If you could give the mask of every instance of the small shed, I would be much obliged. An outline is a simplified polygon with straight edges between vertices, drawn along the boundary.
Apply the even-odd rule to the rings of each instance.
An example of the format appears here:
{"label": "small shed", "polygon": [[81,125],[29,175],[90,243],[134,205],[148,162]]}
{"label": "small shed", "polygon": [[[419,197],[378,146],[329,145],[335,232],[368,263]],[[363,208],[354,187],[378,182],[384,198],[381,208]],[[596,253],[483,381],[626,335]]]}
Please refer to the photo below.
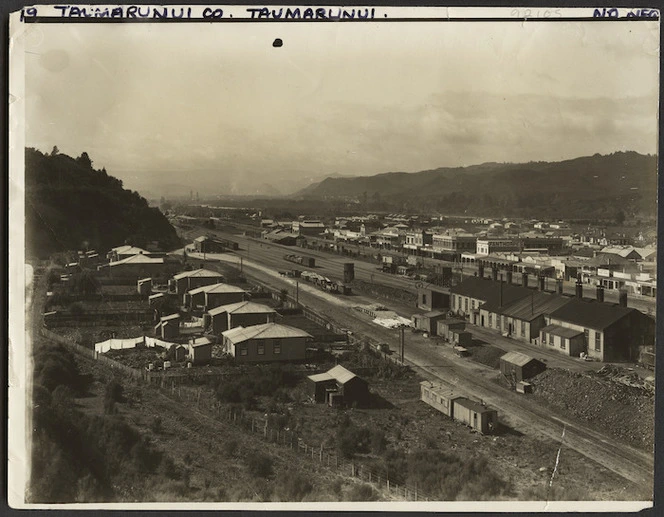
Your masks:
{"label": "small shed", "polygon": [[496,410],[475,401],[462,397],[454,400],[453,407],[453,418],[469,426],[473,429],[483,434],[491,434],[497,427],[498,420]]}
{"label": "small shed", "polygon": [[317,402],[325,402],[331,405],[339,402],[339,397],[342,397],[344,405],[363,404],[368,401],[369,393],[368,385],[366,381],[339,364],[327,372],[310,376],[308,378],[311,397]]}
{"label": "small shed", "polygon": [[500,357],[500,370],[502,375],[511,380],[517,383],[535,376],[546,369],[546,365],[542,362],[527,355],[519,352],[509,352]]}
{"label": "small shed", "polygon": [[174,349],[174,354],[173,359],[175,362],[179,362],[184,360],[186,355],[187,355],[187,348],[181,345],[176,345]]}
{"label": "small shed", "polygon": [[212,342],[206,337],[198,337],[200,338],[191,339],[189,343],[189,358],[193,364],[207,364],[211,361],[212,355]]}
{"label": "small shed", "polygon": [[443,291],[441,288],[437,288],[433,286],[427,286],[429,287],[418,288],[418,296],[417,307],[424,310],[432,311],[436,309],[448,309],[450,306],[450,297],[448,293]]}
{"label": "small shed", "polygon": [[137,290],[140,295],[146,296],[150,296],[152,291],[152,278],[144,278],[137,281]]}
{"label": "small shed", "polygon": [[414,328],[428,333],[433,336],[433,335],[437,335],[438,326],[437,328],[438,322],[445,319],[447,315],[443,312],[437,311],[432,311],[422,314],[414,314],[411,318]]}
{"label": "small shed", "polygon": [[157,336],[161,337],[161,339],[169,339],[177,337],[179,334],[180,317],[179,313],[175,313],[170,315],[161,317],[160,321],[155,327],[155,332]]}
{"label": "small shed", "polygon": [[442,319],[437,321],[437,335],[449,340],[450,338],[450,330],[465,330],[466,322],[458,319]]}

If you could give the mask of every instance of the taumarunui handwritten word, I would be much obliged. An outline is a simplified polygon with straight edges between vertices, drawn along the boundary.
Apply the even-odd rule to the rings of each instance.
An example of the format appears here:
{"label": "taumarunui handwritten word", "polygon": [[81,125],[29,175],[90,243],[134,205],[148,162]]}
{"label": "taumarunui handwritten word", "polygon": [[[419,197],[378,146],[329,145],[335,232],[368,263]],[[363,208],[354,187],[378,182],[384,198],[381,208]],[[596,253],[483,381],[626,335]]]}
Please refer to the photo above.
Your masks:
{"label": "taumarunui handwritten word", "polygon": [[373,19],[375,16],[375,8],[352,9],[334,8],[307,8],[303,9],[297,8],[288,8],[270,9],[266,7],[260,8],[247,8],[246,10],[251,14],[251,18],[286,19],[327,19],[331,20],[346,19]]}

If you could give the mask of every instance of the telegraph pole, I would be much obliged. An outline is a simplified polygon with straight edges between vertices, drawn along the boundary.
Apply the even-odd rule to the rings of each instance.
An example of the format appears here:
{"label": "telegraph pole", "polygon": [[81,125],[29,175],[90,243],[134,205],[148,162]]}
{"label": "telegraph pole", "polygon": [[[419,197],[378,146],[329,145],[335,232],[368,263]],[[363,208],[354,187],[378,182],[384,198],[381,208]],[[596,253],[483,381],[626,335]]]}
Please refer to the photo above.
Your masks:
{"label": "telegraph pole", "polygon": [[296,279],[296,304],[299,305],[299,283]]}
{"label": "telegraph pole", "polygon": [[400,341],[401,361],[402,366],[404,363],[404,358],[405,338],[405,326],[401,324],[400,329]]}

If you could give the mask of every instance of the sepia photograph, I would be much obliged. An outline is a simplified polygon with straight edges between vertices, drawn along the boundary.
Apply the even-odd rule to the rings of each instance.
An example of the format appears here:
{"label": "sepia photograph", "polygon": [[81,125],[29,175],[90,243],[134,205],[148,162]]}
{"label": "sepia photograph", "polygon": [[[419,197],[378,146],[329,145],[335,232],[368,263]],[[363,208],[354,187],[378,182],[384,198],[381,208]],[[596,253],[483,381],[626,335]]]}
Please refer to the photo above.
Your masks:
{"label": "sepia photograph", "polygon": [[639,510],[653,505],[654,483],[660,11],[649,9],[202,5],[62,5],[28,7],[12,15],[10,28],[9,385],[9,501],[13,508],[338,509],[461,511]]}

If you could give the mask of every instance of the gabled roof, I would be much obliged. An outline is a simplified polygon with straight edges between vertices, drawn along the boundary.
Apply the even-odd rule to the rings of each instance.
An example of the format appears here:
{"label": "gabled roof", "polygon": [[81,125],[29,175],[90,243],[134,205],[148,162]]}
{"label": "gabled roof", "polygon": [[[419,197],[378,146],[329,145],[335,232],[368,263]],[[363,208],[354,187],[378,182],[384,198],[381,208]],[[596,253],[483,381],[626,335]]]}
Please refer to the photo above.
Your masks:
{"label": "gabled roof", "polygon": [[309,379],[314,382],[319,382],[334,381],[335,379],[328,373],[330,372],[324,372],[322,373],[316,374],[308,376],[308,380]]}
{"label": "gabled roof", "polygon": [[147,251],[141,248],[128,245],[124,245],[118,247],[112,248],[111,252],[112,251],[118,254],[139,254],[148,253]]}
{"label": "gabled roof", "polygon": [[192,295],[200,293],[246,293],[246,291],[239,287],[223,283],[218,283],[216,284],[211,284],[193,289],[188,292]]}
{"label": "gabled roof", "polygon": [[344,384],[356,377],[358,377],[354,373],[348,370],[341,365],[337,365],[328,371],[327,373],[337,381],[341,384]]}
{"label": "gabled roof", "polygon": [[179,313],[175,313],[170,315],[164,316],[163,315],[160,319],[161,322],[178,319],[180,318],[180,314]]}
{"label": "gabled roof", "polygon": [[152,258],[145,255],[140,254],[136,254],[120,260],[118,261],[110,262],[109,265],[111,267],[123,264],[131,263],[132,264],[151,264],[164,263],[164,258]]}
{"label": "gabled roof", "polygon": [[[487,304],[498,304],[500,299],[501,282],[475,277],[470,277],[465,279],[459,284],[450,289],[451,294],[455,294],[465,296],[476,299],[482,300]],[[504,306],[520,299],[530,296],[531,290],[521,286],[511,285],[504,282],[502,286],[502,301]]]}
{"label": "gabled roof", "polygon": [[505,361],[518,366],[524,366],[535,359],[527,355],[523,354],[519,352],[509,352],[500,357],[500,361]]}
{"label": "gabled roof", "polygon": [[148,281],[152,281],[152,278],[150,277],[146,278],[140,279],[136,282],[139,283],[143,283]]}
{"label": "gabled roof", "polygon": [[245,328],[239,327],[223,332],[222,335],[234,344],[238,344],[253,339],[272,339],[295,338],[312,338],[310,334],[300,329],[276,323],[266,323]]}
{"label": "gabled roof", "polygon": [[503,315],[525,321],[531,321],[544,314],[548,314],[567,304],[571,299],[570,297],[542,292],[529,289],[530,295],[508,304],[503,303],[502,308],[499,304],[499,301],[495,301],[490,304],[486,302],[482,307],[483,310]]}
{"label": "gabled roof", "polygon": [[574,298],[568,303],[550,314],[551,318],[562,321],[597,330],[603,330],[624,317],[637,310],[636,309],[627,307],[594,301],[590,301]]}
{"label": "gabled roof", "polygon": [[217,272],[205,269],[196,269],[198,270],[186,271],[182,272],[178,274],[174,275],[173,279],[178,280],[183,278],[192,277],[210,277],[214,278],[216,277],[223,278],[223,275]]}
{"label": "gabled roof", "polygon": [[222,313],[237,314],[276,313],[276,311],[269,306],[249,301],[242,301],[217,307],[209,310],[208,313],[212,316],[217,315]]}

